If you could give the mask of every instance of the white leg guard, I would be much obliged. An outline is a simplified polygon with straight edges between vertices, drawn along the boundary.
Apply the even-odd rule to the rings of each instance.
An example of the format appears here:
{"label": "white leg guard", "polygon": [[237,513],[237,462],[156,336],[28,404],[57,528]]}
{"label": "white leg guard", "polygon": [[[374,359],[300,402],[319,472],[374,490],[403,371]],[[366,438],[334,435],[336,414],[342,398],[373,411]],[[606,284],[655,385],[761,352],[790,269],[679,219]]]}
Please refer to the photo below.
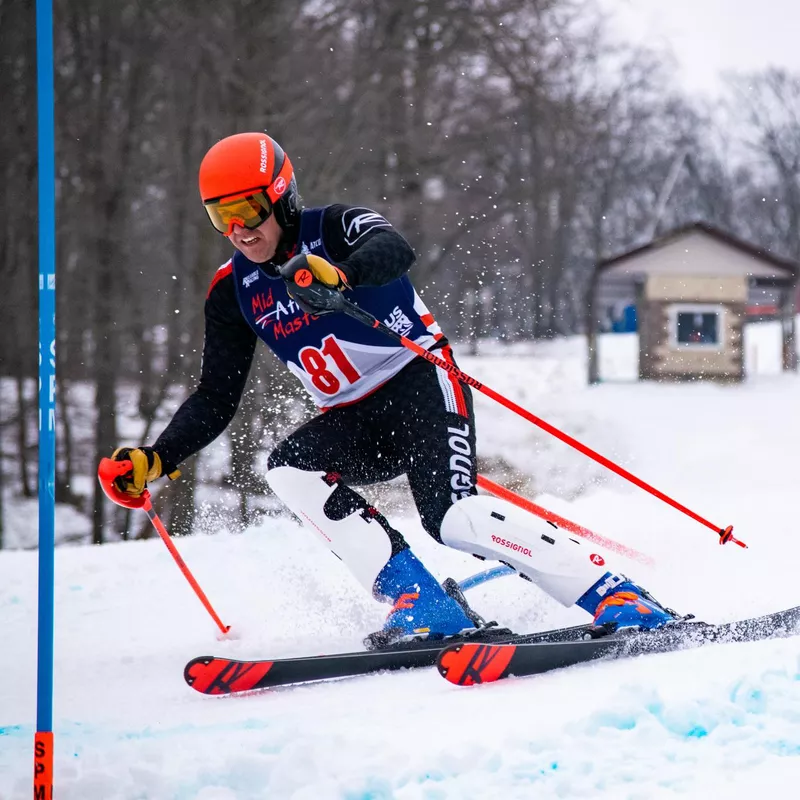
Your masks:
{"label": "white leg guard", "polygon": [[475,495],[459,500],[446,513],[441,528],[442,541],[448,546],[487,558],[504,562],[535,583],[549,595],[565,606],[571,606],[609,571],[602,556],[565,532],[504,500],[484,495]]}
{"label": "white leg guard", "polygon": [[325,482],[325,472],[310,472],[287,466],[281,466],[268,471],[265,476],[270,486],[291,511],[313,530],[330,550],[349,568],[356,578],[371,593],[376,578],[391,556],[392,546],[387,533],[378,521],[358,510],[340,519],[334,519],[325,514],[325,506],[332,494],[341,487]]}

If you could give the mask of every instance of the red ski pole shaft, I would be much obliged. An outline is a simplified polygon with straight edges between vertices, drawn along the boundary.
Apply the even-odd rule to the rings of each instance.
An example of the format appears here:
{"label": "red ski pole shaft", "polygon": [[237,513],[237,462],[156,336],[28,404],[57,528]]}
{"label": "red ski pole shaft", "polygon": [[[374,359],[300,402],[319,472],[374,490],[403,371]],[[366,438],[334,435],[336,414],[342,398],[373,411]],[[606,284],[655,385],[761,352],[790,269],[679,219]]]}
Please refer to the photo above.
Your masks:
{"label": "red ski pole shaft", "polygon": [[609,550],[648,566],[655,566],[655,560],[651,557],[634,549],[602,536],[547,509],[533,502],[494,482],[482,475],[477,475],[477,485],[484,490],[513,504],[543,519],[554,523],[560,528],[571,532]]}
{"label": "red ski pole shaft", "polygon": [[223,634],[227,634],[231,627],[225,625],[215,611],[207,597],[179,553],[160,518],[153,508],[148,492],[144,492],[147,496],[145,502],[142,507],[180,569],[195,592],[197,596]]}
{"label": "red ski pole shaft", "polygon": [[733,526],[719,527],[612,461],[502,395],[464,372],[456,366],[437,356],[406,337],[397,333],[369,313],[347,300],[337,292],[340,299],[331,298],[332,304],[349,316],[382,332],[419,356],[445,370],[465,384],[479,391],[598,463],[703,525],[714,531],[720,538],[720,544],[733,542],[743,547],[747,546],[732,536]]}
{"label": "red ski pole shaft", "polygon": [[120,478],[131,475],[133,467],[131,460],[116,461],[109,458],[102,458],[98,466],[98,479],[104,492],[109,499],[116,504],[129,509],[143,509],[184,575],[220,630],[226,635],[231,627],[224,625],[214,610],[205,594],[178,552],[160,518],[153,509],[150,493],[146,490],[135,496],[127,494],[117,483]]}

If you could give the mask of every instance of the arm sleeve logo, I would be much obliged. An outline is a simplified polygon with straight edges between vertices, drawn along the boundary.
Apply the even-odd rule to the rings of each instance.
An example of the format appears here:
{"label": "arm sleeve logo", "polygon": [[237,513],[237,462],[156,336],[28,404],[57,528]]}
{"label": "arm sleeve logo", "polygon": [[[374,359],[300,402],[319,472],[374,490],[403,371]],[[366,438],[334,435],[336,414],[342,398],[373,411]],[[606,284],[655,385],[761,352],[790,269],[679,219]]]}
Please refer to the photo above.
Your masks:
{"label": "arm sleeve logo", "polygon": [[346,244],[352,246],[369,231],[378,228],[392,228],[391,224],[381,215],[367,208],[358,207],[346,210],[342,216],[342,223],[344,231],[344,239]]}

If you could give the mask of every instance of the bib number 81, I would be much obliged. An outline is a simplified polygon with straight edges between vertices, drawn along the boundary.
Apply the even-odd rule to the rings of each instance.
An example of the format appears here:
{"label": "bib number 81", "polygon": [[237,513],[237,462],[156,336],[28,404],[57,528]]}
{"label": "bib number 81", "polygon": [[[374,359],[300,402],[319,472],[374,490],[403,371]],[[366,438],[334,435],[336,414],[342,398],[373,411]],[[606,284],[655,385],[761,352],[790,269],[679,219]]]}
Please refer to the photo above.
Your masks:
{"label": "bib number 81", "polygon": [[323,339],[322,348],[306,347],[298,353],[298,358],[304,369],[311,379],[312,384],[321,392],[328,395],[335,395],[341,387],[340,375],[350,384],[354,383],[361,377],[356,368],[348,358],[333,335],[329,335]]}

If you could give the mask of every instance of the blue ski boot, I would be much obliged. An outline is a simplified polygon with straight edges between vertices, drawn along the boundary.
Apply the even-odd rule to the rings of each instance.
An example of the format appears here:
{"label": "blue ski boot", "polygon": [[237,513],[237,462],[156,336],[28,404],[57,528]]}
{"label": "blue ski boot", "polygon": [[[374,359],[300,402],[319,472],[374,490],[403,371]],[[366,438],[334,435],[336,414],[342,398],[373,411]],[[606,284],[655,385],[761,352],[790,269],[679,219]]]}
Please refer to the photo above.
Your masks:
{"label": "blue ski boot", "polygon": [[594,616],[594,624],[589,636],[595,638],[621,629],[654,630],[682,618],[673,611],[662,606],[646,591],[622,576],[607,573],[577,601],[577,605]]}
{"label": "blue ski boot", "polygon": [[409,549],[405,549],[391,558],[379,574],[374,585],[374,596],[392,601],[394,605],[381,631],[373,633],[365,638],[364,643],[370,649],[378,649],[397,642],[427,639],[439,639],[475,630],[482,621],[468,606],[459,592],[459,600],[447,593]]}

